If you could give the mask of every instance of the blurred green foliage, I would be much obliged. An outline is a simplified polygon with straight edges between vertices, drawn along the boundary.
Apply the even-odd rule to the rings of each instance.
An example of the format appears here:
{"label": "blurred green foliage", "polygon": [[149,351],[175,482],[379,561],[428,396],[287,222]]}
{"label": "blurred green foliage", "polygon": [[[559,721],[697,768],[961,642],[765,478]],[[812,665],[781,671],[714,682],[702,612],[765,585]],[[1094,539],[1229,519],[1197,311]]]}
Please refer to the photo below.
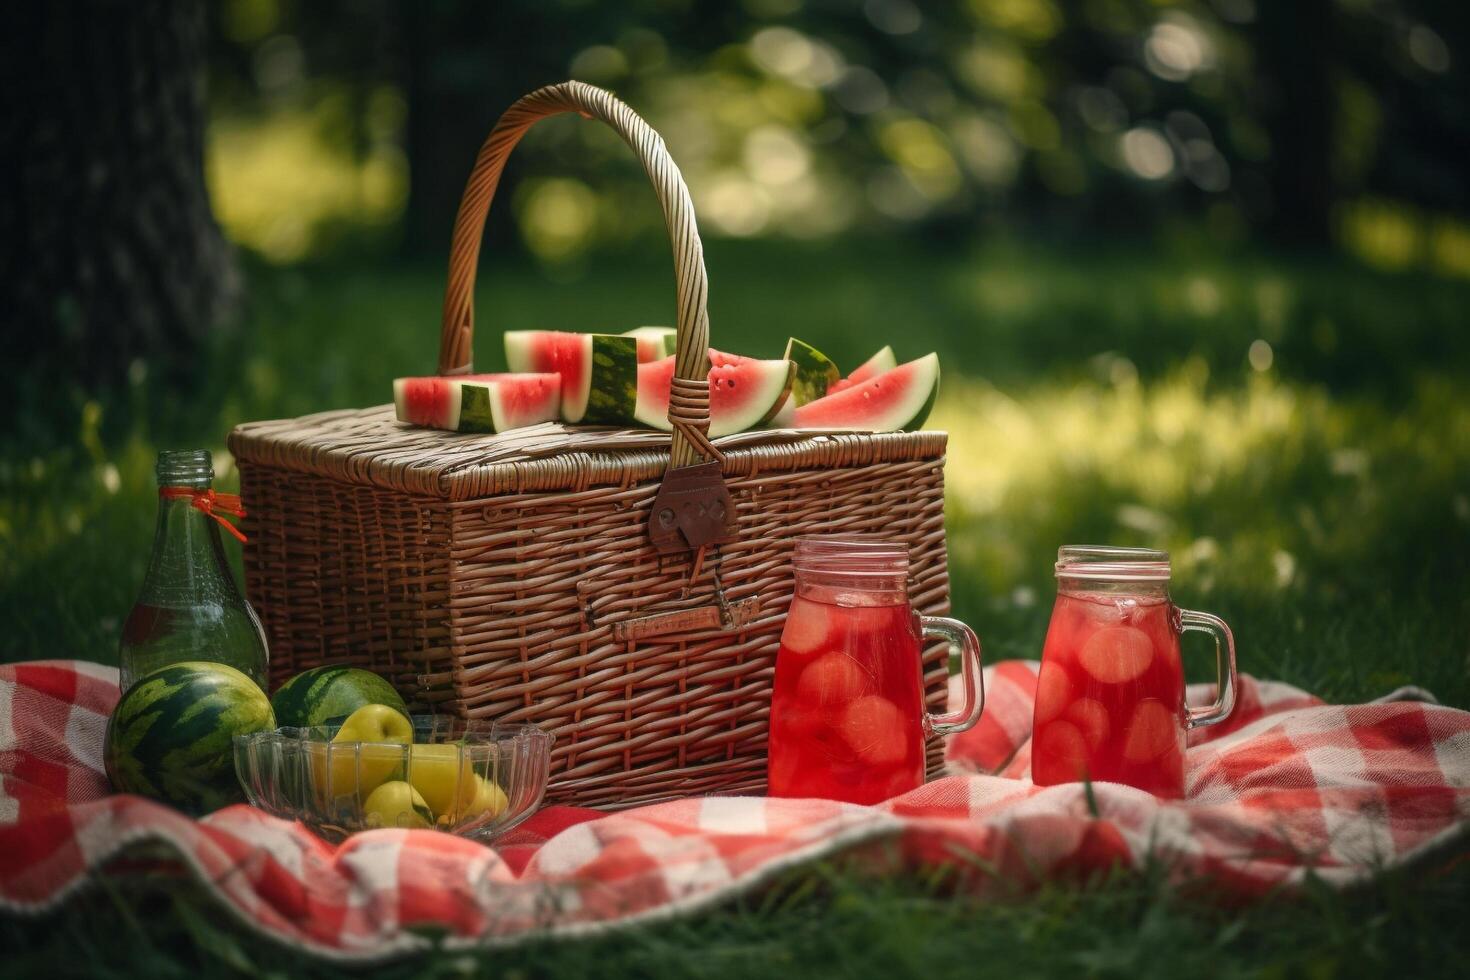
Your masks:
{"label": "blurred green foliage", "polygon": [[[1415,0],[945,0],[756,0],[716,5],[674,0],[634,0],[618,5],[514,0],[494,5],[380,0],[227,0],[216,14],[210,171],[218,210],[234,236],[275,261],[292,261],[352,244],[401,241],[428,255],[443,250],[456,196],[476,147],[501,109],[526,90],[570,76],[612,88],[659,128],[692,187],[706,236],[810,238],[912,228],[944,241],[1006,232],[1208,241],[1227,246],[1257,238],[1339,244],[1380,266],[1470,276],[1470,194],[1462,177],[1470,152],[1470,120],[1461,109],[1470,76],[1470,7]],[[645,235],[658,221],[641,174],[610,131],[565,119],[545,124],[527,141],[507,192],[521,244],[547,264],[574,261],[587,250]]]}

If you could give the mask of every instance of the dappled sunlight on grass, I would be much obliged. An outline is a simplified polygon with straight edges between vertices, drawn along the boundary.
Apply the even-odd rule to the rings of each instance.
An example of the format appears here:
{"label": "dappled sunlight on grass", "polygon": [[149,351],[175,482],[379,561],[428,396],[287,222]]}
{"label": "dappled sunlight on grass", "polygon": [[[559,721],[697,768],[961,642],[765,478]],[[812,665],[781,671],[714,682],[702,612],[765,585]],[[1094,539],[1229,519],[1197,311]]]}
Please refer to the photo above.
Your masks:
{"label": "dappled sunlight on grass", "polygon": [[1262,591],[1288,590],[1339,562],[1370,561],[1392,546],[1408,509],[1445,521],[1446,531],[1465,535],[1470,526],[1470,401],[1446,382],[1424,382],[1403,411],[1331,400],[1324,391],[1259,373],[1238,387],[1211,386],[1202,364],[1191,360],[1152,385],[1123,373],[1121,381],[1044,382],[1012,393],[950,373],[931,424],[951,432],[947,479],[952,554],[961,576],[1007,592],[1016,582],[1045,583],[1056,547],[1066,543],[1148,544],[1172,550],[1180,576],[1202,591],[1221,584]]}

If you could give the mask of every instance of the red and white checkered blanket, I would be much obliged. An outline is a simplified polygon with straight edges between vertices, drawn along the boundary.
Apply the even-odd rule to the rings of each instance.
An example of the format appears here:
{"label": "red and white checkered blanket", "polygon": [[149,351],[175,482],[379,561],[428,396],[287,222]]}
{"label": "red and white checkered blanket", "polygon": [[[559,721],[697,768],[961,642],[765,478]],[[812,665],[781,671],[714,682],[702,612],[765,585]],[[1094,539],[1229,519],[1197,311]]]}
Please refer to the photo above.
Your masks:
{"label": "red and white checkered blanket", "polygon": [[1247,896],[1315,874],[1339,887],[1365,878],[1379,867],[1439,859],[1465,846],[1470,830],[1470,713],[1431,704],[1426,694],[1408,688],[1372,704],[1333,707],[1287,685],[1242,678],[1237,716],[1198,739],[1188,752],[1188,799],[1168,802],[1118,784],[1094,784],[1095,816],[1082,785],[1037,788],[1026,777],[1035,664],[1008,661],[987,670],[988,703],[981,723],[947,746],[953,774],[875,808],[813,800],[693,798],[612,814],[560,808],[545,809],[495,849],[432,831],[374,830],[332,847],[295,825],[239,804],[195,821],[145,798],[111,795],[100,761],[106,719],[118,696],[116,670],[84,662],[54,661],[0,666],[0,911],[33,912],[53,907],[97,873],[145,855],[153,868],[192,875],[246,923],[285,942],[338,958],[373,959],[417,949],[427,942],[416,926],[447,928],[451,944],[512,942],[534,934],[576,935],[687,912],[761,884],[794,865],[841,852],[856,852],[867,869],[951,867],[981,892],[1153,859],[1181,875],[1210,875],[1219,887]]}

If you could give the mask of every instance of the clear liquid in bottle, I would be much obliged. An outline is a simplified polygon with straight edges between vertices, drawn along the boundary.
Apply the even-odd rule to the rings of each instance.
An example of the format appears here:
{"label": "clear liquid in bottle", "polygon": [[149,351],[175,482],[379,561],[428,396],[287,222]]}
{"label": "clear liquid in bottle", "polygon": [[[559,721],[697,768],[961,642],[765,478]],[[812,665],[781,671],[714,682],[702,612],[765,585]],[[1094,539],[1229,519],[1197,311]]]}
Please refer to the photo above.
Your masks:
{"label": "clear liquid in bottle", "polygon": [[122,692],[151,671],[186,660],[220,662],[242,671],[265,690],[268,682],[268,655],[264,633],[256,615],[240,591],[227,564],[217,521],[195,503],[194,494],[209,492],[214,477],[209,451],[161,452],[157,466],[160,495],[158,519],[153,551],[141,593],[124,624],[119,659]]}

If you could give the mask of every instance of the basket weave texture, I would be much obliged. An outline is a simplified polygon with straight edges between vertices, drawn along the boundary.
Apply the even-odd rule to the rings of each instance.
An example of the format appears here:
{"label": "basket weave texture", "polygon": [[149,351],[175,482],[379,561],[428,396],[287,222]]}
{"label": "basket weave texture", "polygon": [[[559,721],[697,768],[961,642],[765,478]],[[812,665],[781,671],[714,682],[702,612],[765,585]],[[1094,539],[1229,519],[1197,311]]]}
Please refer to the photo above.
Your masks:
{"label": "basket weave texture", "polygon": [[[440,374],[469,372],[473,286],[482,226],[506,156],[535,119],[571,110],[612,125],[639,155],[659,196],[674,245],[678,342],[672,433],[543,424],[496,435],[464,435],[405,427],[389,406],[241,425],[230,434],[247,511],[246,587],[268,633],[273,682],[322,663],[359,665],[388,677],[413,704],[462,716],[535,723],[556,734],[548,802],[617,808],[680,795],[763,791],[771,678],[792,587],[791,550],[801,534],[870,533],[905,542],[910,551],[910,602],[924,616],[948,613],[942,477],[946,436],[939,432],[866,434],[759,431],[708,441],[706,275],[688,191],[656,133],[611,94],[569,81],[531,93],[506,112],[481,150],[457,219],[441,337]],[[737,537],[702,554],[659,555],[647,537],[651,504],[670,463],[677,467],[716,458],[735,506]],[[943,710],[948,655],[941,645],[924,652],[925,692],[931,710]],[[930,742],[931,770],[939,764],[938,742]]]}

